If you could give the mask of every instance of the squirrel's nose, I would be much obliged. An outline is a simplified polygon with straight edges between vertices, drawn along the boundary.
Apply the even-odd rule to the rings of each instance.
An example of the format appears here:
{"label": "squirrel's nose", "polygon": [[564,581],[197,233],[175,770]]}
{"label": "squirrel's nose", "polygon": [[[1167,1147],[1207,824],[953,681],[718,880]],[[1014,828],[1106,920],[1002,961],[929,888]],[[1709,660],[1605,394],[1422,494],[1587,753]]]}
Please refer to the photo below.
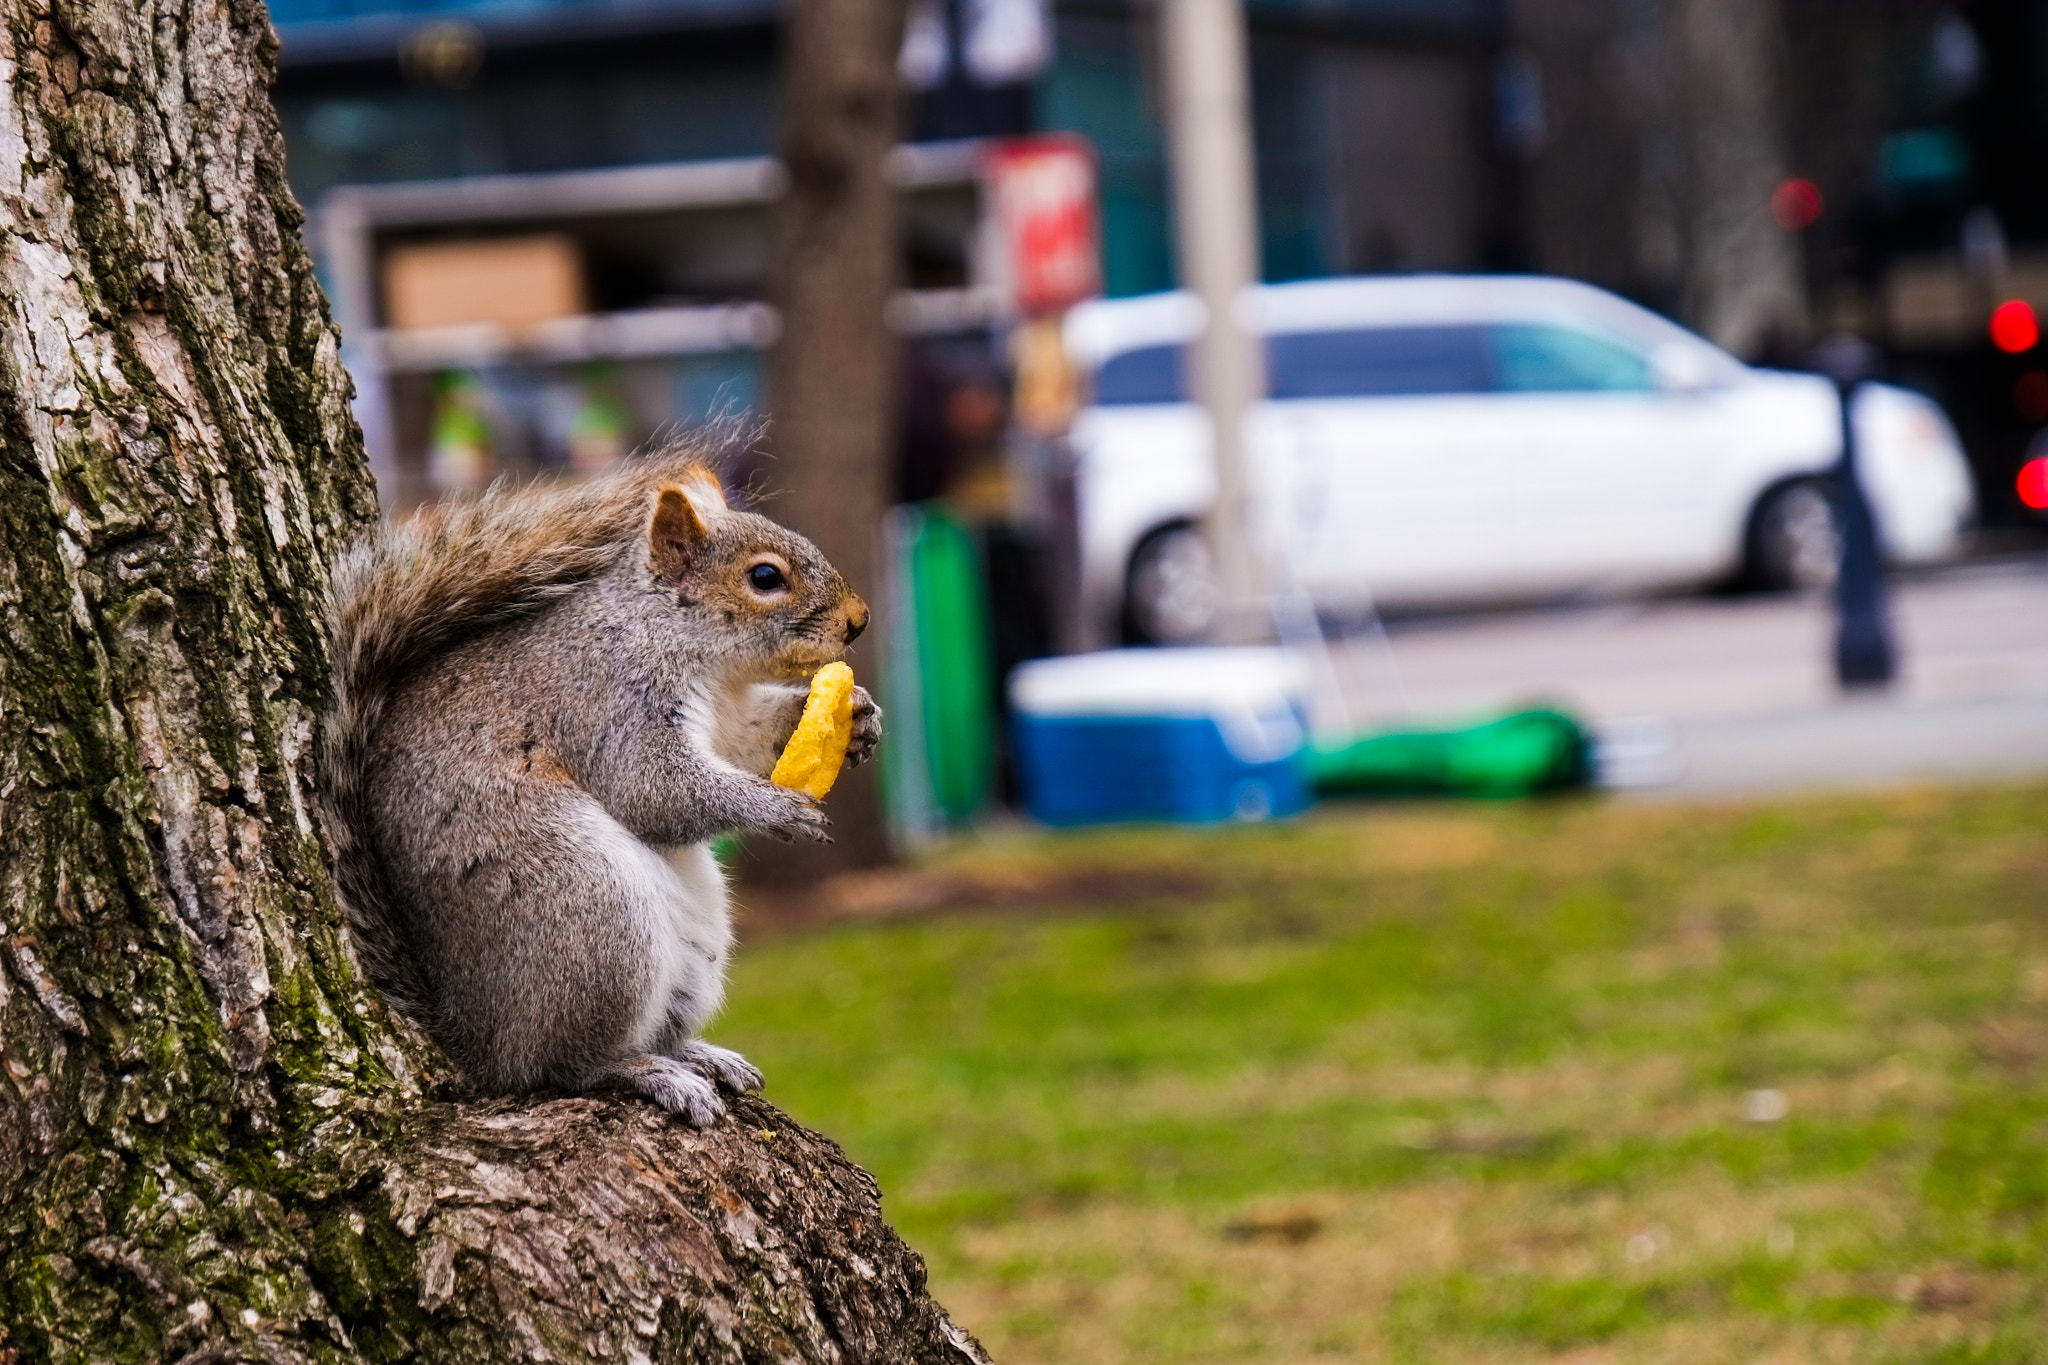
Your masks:
{"label": "squirrel's nose", "polygon": [[855,596],[850,607],[845,635],[845,643],[849,645],[860,636],[869,623],[870,615],[869,610],[864,601]]}

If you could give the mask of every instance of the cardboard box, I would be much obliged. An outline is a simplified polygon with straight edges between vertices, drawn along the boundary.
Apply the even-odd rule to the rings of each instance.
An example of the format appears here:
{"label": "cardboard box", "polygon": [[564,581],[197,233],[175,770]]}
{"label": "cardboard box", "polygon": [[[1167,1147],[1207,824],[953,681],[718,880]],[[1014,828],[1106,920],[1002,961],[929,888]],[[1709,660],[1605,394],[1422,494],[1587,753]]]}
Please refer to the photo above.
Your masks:
{"label": "cardboard box", "polygon": [[519,327],[585,312],[587,307],[581,258],[575,241],[564,233],[531,236],[422,243],[392,247],[383,257],[382,272],[387,326],[403,329],[486,323]]}

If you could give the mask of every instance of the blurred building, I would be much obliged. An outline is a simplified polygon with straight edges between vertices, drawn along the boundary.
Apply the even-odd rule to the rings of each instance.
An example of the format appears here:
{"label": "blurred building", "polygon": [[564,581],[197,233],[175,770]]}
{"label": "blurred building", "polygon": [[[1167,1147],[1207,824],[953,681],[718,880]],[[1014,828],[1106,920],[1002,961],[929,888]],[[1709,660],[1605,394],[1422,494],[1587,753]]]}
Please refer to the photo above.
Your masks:
{"label": "blurred building", "polygon": [[[473,483],[497,469],[605,461],[608,452],[662,425],[748,409],[757,399],[766,249],[778,7],[774,0],[276,0],[271,9],[283,41],[276,97],[324,276],[342,317],[374,460],[399,501]],[[1274,279],[1382,269],[1467,269],[1515,265],[1514,206],[1491,110],[1502,29],[1492,0],[1255,0],[1251,15],[1265,272]],[[918,0],[904,56],[914,145],[896,167],[908,192],[902,325],[938,345],[986,334],[1002,310],[1002,282],[978,175],[977,140],[1048,129],[1081,133],[1099,155],[1105,285],[1115,295],[1169,288],[1174,278],[1150,7],[1112,0]]]}
{"label": "blurred building", "polygon": [[[335,185],[527,173],[767,154],[773,137],[776,0],[275,0],[271,10],[284,40],[278,103],[286,124],[295,186],[310,205]],[[1504,194],[1492,106],[1503,24],[1496,0],[1252,0],[1254,83],[1267,275],[1278,279],[1373,269],[1468,268],[1511,260],[1512,204]],[[937,141],[1053,129],[1084,134],[1102,155],[1108,289],[1120,295],[1170,287],[1173,277],[1150,7],[1127,0],[1057,0],[1049,16],[1036,0],[925,0],[915,7],[905,72],[921,87],[911,119],[916,140]],[[991,70],[975,61],[975,23],[1020,8],[1044,26],[1043,42]]]}
{"label": "blurred building", "polygon": [[[2026,520],[2011,481],[2027,442],[2048,419],[2048,370],[2035,347],[2001,351],[1986,328],[1992,308],[2011,299],[2048,309],[2048,0],[1248,0],[1264,276],[1273,280],[1370,271],[1527,269],[1588,279],[1660,308],[1750,359],[1789,360],[1821,333],[1852,329],[1883,341],[1903,375],[1942,398],[1965,431],[1992,520]],[[273,0],[283,44],[277,99],[326,279],[340,309],[380,472],[402,498],[528,464],[600,465],[660,425],[746,409],[757,403],[773,137],[778,0]],[[976,140],[1054,129],[1082,134],[1099,156],[1105,287],[1114,295],[1166,289],[1175,279],[1151,6],[1138,0],[916,0],[904,55],[914,144],[895,168],[908,194],[900,325],[937,346],[987,347],[1004,300]]]}
{"label": "blurred building", "polygon": [[[761,300],[768,257],[767,209],[780,175],[768,158],[774,129],[776,6],[754,0],[276,0],[271,9],[282,40],[277,96],[296,188],[313,213],[308,230],[339,317],[373,464],[394,504],[476,485],[498,472],[557,466],[600,469],[663,427],[746,413],[758,404],[761,351],[774,325]],[[972,326],[989,312],[976,283],[980,219],[974,158],[955,143],[902,158],[896,169],[908,193],[909,321],[927,329]]]}

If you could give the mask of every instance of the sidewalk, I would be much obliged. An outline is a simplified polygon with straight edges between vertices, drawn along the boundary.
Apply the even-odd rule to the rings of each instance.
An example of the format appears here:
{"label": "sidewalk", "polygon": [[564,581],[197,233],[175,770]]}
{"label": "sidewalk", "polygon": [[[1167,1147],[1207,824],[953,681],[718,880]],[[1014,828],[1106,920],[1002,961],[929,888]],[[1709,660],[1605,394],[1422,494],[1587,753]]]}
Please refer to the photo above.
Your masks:
{"label": "sidewalk", "polygon": [[1398,716],[1448,721],[1537,701],[1560,703],[1635,755],[1633,778],[1646,794],[1692,795],[2048,772],[2048,556],[1958,567],[1895,585],[1892,601],[1902,676],[1886,691],[1844,697],[1831,673],[1832,613],[1825,598],[1683,599],[1396,623],[1387,646],[1357,638],[1340,647],[1337,664],[1355,720]]}

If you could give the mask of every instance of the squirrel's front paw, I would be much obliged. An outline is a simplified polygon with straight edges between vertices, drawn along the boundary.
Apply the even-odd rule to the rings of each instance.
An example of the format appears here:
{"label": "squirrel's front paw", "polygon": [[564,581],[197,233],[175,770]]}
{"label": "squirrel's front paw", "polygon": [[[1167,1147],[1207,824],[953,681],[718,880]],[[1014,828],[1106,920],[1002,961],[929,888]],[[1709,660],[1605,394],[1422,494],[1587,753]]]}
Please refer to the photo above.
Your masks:
{"label": "squirrel's front paw", "polygon": [[763,825],[768,832],[785,842],[793,842],[800,837],[823,843],[833,842],[828,832],[832,822],[815,803],[802,793],[778,787],[771,787],[777,807],[774,817]]}
{"label": "squirrel's front paw", "polygon": [[857,767],[872,756],[882,736],[882,711],[864,687],[857,686],[853,689],[852,710],[852,732],[844,762],[848,768]]}

